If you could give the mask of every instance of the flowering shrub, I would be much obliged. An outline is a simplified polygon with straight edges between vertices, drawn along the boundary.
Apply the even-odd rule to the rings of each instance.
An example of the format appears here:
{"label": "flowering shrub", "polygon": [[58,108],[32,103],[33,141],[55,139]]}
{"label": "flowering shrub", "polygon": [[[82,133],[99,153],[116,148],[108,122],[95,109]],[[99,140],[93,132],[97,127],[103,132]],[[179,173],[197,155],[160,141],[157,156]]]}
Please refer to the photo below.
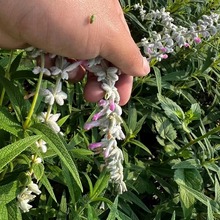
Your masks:
{"label": "flowering shrub", "polygon": [[[121,71],[100,57],[89,60],[74,61],[31,47],[24,50],[8,51],[1,49],[0,54],[0,181],[0,219],[109,219],[129,219],[133,220],[144,219],[220,219],[219,133],[220,67],[219,44],[219,13],[217,1],[136,1],[122,1],[121,3],[133,36],[140,49],[150,62],[152,70],[148,77],[135,78],[131,100],[122,109],[119,105],[120,97],[115,86]],[[69,72],[81,66],[95,74],[105,93],[105,97],[96,104],[84,102],[82,92],[85,81],[73,84],[68,82]],[[54,65],[49,68],[44,64],[48,56],[54,60]],[[36,57],[40,58],[40,62],[36,62]]]}

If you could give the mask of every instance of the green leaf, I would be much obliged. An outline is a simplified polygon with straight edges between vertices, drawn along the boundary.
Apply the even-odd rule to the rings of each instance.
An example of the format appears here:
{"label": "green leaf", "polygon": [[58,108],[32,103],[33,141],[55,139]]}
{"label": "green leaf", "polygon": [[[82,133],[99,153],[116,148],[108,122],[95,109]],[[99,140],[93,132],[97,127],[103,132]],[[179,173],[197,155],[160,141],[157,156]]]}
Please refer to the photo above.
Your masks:
{"label": "green leaf", "polygon": [[23,53],[22,51],[21,53],[16,56],[12,63],[10,67],[10,71],[9,72],[11,73],[16,71],[19,66]]}
{"label": "green leaf", "polygon": [[26,79],[37,79],[38,77],[38,75],[36,75],[30,70],[17,70],[17,71],[12,73],[11,78],[11,80],[15,80]]}
{"label": "green leaf", "polygon": [[189,160],[181,161],[177,161],[177,163],[171,167],[173,168],[171,169],[180,169],[178,168],[185,169],[197,169],[201,168],[200,161],[197,159],[187,159]]}
{"label": "green leaf", "polygon": [[174,209],[171,220],[176,220],[176,213]]}
{"label": "green leaf", "polygon": [[16,142],[12,144],[8,145],[1,149],[0,150],[0,170],[17,156],[22,152],[32,145],[33,144],[42,137],[39,135],[35,135],[33,136],[27,137]]}
{"label": "green leaf", "polygon": [[162,93],[162,83],[160,71],[157,67],[153,66],[152,68],[153,68],[155,74],[157,87],[158,91],[158,95],[161,95]]}
{"label": "green leaf", "polygon": [[185,119],[185,116],[183,111],[180,106],[175,103],[175,102],[168,98],[161,95],[158,95],[158,99],[160,102],[161,106],[163,109],[168,118],[175,122],[177,125],[181,125],[183,120]]}
{"label": "green leaf", "polygon": [[88,203],[87,210],[88,213],[87,218],[89,220],[99,220],[97,213],[97,212],[94,207],[89,204]]}
{"label": "green leaf", "polygon": [[164,76],[162,78],[163,81],[172,81],[172,82],[176,81],[180,82],[181,81],[187,80],[187,77],[189,74],[190,73],[184,70],[179,70],[181,71],[177,71],[168,73]]}
{"label": "green leaf", "polygon": [[62,195],[60,204],[58,213],[57,214],[57,220],[67,219],[68,212],[67,205],[67,200],[65,191],[64,190]]}
{"label": "green leaf", "polygon": [[119,219],[118,208],[117,210],[118,204],[118,195],[115,199],[114,203],[113,204],[110,208],[110,212],[106,220],[108,220]]}
{"label": "green leaf", "polygon": [[91,198],[93,194],[93,185],[91,180],[87,173],[84,172],[83,174],[84,174],[87,180],[89,187],[89,197]]}
{"label": "green leaf", "polygon": [[129,191],[128,191],[124,193],[120,196],[122,198],[129,203],[131,203],[135,204],[145,211],[149,213],[151,213],[150,209],[140,200],[140,198],[133,193]]}
{"label": "green leaf", "polygon": [[145,121],[146,121],[147,115],[144,115],[137,123],[134,131],[133,132],[134,135],[136,136],[138,134],[142,127]]}
{"label": "green leaf", "polygon": [[18,186],[18,182],[16,181],[12,182],[11,182],[7,184],[0,186],[0,206],[6,205],[7,204],[12,201],[12,200],[16,198],[17,194]]}
{"label": "green leaf", "polygon": [[47,177],[45,176],[47,175],[43,175],[41,179],[40,180],[40,181],[45,187],[54,201],[57,202],[56,197],[54,193],[53,189]]}
{"label": "green leaf", "polygon": [[210,220],[214,220],[215,219],[213,213],[211,205],[208,199],[207,202],[207,219]]}
{"label": "green leaf", "polygon": [[219,203],[220,205],[220,185],[217,177],[215,174],[215,201]]}
{"label": "green leaf", "polygon": [[109,174],[107,174],[106,170],[103,170],[100,175],[95,184],[91,195],[90,196],[91,201],[93,201],[93,199],[96,199],[104,190],[105,188],[106,190],[109,180]]}
{"label": "green leaf", "polygon": [[177,183],[178,184],[184,184],[188,186],[194,188],[192,189],[201,190],[202,188],[203,180],[198,170],[196,169],[176,169],[174,175],[174,179]]}
{"label": "green leaf", "polygon": [[202,193],[188,186],[180,184],[182,188],[184,188],[186,191],[186,193],[193,195],[196,199],[206,206],[208,206],[207,200],[208,201],[209,201],[213,211],[214,211],[219,214],[220,214],[220,209],[218,208],[220,208],[218,203],[210,199],[209,197]]}
{"label": "green leaf", "polygon": [[125,17],[126,17],[130,20],[137,26],[140,27],[144,32],[148,31],[146,29],[134,15],[135,14],[133,14],[129,12],[128,11],[125,15]]}
{"label": "green leaf", "polygon": [[67,115],[65,116],[60,119],[59,120],[57,124],[61,127],[67,120],[70,116],[71,115]]}
{"label": "green leaf", "polygon": [[129,139],[129,143],[133,144],[139,147],[145,151],[149,154],[152,155],[151,151],[142,143],[139,141],[134,139],[131,139],[130,141]]}
{"label": "green leaf", "polygon": [[19,88],[15,86],[12,82],[5,78],[4,76],[0,75],[0,82],[5,89],[6,92],[12,105],[14,111],[15,111],[18,121],[20,122],[24,121],[25,116],[26,117],[28,109],[30,108],[30,103],[26,100],[24,100],[23,96],[19,90]]}
{"label": "green leaf", "polygon": [[135,130],[137,122],[137,111],[134,105],[130,104],[132,105],[129,105],[128,113],[128,117],[127,124],[129,128],[129,130],[133,132]]}
{"label": "green leaf", "polygon": [[41,179],[44,174],[44,165],[41,163],[34,163],[32,169],[33,167],[34,174],[38,182],[40,179]]}
{"label": "green leaf", "polygon": [[1,205],[0,203],[0,220],[6,220],[10,219],[8,218],[8,214],[7,207],[5,205]]}
{"label": "green leaf", "polygon": [[17,201],[15,198],[14,200],[13,200],[9,203],[7,204],[8,216],[8,220],[22,220],[22,217],[21,212],[18,206]]}
{"label": "green leaf", "polygon": [[66,145],[58,135],[59,134],[54,133],[54,131],[46,125],[44,124],[35,124],[29,129],[31,130],[37,134],[38,134],[42,135],[42,139],[55,151],[62,161],[66,166],[72,175],[80,189],[83,191],[83,189],[77,169],[73,160],[66,148]]}
{"label": "green leaf", "polygon": [[184,219],[190,219],[190,218],[192,214],[193,208],[195,203],[195,199],[193,195],[187,193],[185,189],[180,186],[179,189],[180,196],[180,200],[184,215]]}
{"label": "green leaf", "polygon": [[21,125],[17,123],[17,120],[8,112],[6,108],[1,107],[0,110],[0,129],[2,129],[16,136],[17,138],[19,134],[19,132],[23,131],[23,130]]}
{"label": "green leaf", "polygon": [[192,103],[190,110],[189,110],[185,113],[186,119],[185,118],[187,125],[193,121],[195,120],[199,120],[201,117],[201,109],[199,104],[198,103],[194,103],[193,105]]}
{"label": "green leaf", "polygon": [[61,163],[62,167],[62,172],[64,180],[65,183],[68,188],[70,196],[71,196],[71,202],[74,206],[76,203],[76,202],[81,195],[81,193],[80,189],[77,184],[74,180],[73,178],[72,180],[72,176],[68,169],[63,162]]}
{"label": "green leaf", "polygon": [[162,138],[171,140],[175,140],[177,136],[176,130],[174,128],[171,122],[168,118],[161,116],[159,116],[159,115],[155,117],[156,124],[155,125],[157,131]]}

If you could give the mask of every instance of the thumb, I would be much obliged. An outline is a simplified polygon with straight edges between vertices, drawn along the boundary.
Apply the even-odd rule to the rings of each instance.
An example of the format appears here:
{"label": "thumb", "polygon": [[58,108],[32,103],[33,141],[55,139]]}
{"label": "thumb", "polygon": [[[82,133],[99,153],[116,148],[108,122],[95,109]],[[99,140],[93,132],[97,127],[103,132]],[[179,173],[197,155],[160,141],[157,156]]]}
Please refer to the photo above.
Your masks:
{"label": "thumb", "polygon": [[[143,76],[147,75],[150,71],[149,63],[145,57],[143,57],[139,49],[129,33],[126,25],[124,25],[124,28],[119,28],[121,29],[116,30],[112,38],[111,39],[107,38],[107,41],[105,38],[105,43],[102,47],[100,53],[101,56],[112,63],[113,65],[117,67],[124,73],[133,76]],[[126,22],[122,22],[123,25]]]}

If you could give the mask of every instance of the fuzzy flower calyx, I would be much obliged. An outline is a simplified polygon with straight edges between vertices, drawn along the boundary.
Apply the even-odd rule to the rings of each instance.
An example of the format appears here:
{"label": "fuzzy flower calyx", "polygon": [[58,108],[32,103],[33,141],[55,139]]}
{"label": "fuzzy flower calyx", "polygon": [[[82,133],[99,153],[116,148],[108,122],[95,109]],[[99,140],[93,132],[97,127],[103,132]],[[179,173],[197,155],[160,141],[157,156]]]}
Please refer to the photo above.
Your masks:
{"label": "fuzzy flower calyx", "polygon": [[[116,88],[115,84],[119,77],[120,71],[115,67],[109,67],[104,59],[97,63],[91,61],[90,62],[89,70],[93,72],[98,77],[98,81],[102,82],[102,88],[105,92],[105,99],[100,100],[98,104],[100,111],[93,116],[92,121],[85,124],[84,129],[88,130],[94,127],[99,127],[100,133],[103,137],[100,142],[93,143],[89,145],[89,149],[93,150],[96,153],[102,153],[105,163],[105,165],[110,174],[110,178],[111,182],[115,185],[118,192],[120,194],[127,190],[126,186],[123,179],[123,165],[122,165],[124,158],[121,149],[118,147],[117,140],[121,140],[125,138],[125,136],[121,128],[121,124],[123,121],[121,118],[122,111],[119,105],[120,97]],[[95,63],[97,64],[92,65],[90,63]]]}

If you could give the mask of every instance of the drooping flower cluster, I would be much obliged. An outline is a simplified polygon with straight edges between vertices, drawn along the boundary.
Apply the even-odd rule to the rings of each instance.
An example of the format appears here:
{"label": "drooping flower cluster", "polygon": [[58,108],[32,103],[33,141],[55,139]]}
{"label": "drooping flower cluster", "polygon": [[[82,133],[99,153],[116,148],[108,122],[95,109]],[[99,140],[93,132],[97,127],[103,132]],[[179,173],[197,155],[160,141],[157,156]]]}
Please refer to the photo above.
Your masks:
{"label": "drooping flower cluster", "polygon": [[[54,114],[51,113],[52,107],[56,102],[59,105],[63,105],[64,101],[67,97],[67,95],[62,89],[62,82],[68,79],[68,73],[75,68],[80,65],[81,62],[76,62],[72,64],[62,57],[56,56],[52,56],[57,58],[54,66],[49,69],[44,66],[45,65],[35,67],[32,72],[35,74],[43,73],[41,74],[52,77],[55,81],[55,84],[50,84],[53,86],[50,88],[41,88],[40,94],[44,97],[44,102],[48,104],[47,112],[41,112],[38,118],[39,121],[47,124],[56,133],[60,132],[60,128],[57,123],[58,118],[60,117],[60,113]],[[31,181],[22,191],[17,197],[19,207],[25,212],[27,212],[33,207],[29,203],[38,195],[42,192],[38,189],[38,185],[31,180]],[[32,47],[27,49],[27,53],[33,58],[35,58],[38,56],[45,56],[45,53],[41,50],[36,49]],[[36,142],[36,147],[43,153],[47,153],[47,148],[46,144],[48,143],[41,139]],[[42,159],[35,154],[31,158],[32,164],[42,163]],[[32,167],[30,170],[26,174],[29,178],[34,179],[35,177]]]}
{"label": "drooping flower cluster", "polygon": [[[38,117],[39,121],[48,124],[50,128],[54,130],[55,134],[60,132],[60,128],[57,123],[57,121],[60,117],[60,113],[54,114],[51,113],[52,107],[55,103],[61,106],[64,105],[64,102],[67,98],[67,94],[62,90],[63,82],[63,81],[68,80],[69,76],[69,72],[70,72],[78,67],[82,62],[83,61],[77,61],[73,63],[68,62],[64,57],[59,56],[55,55],[47,54],[51,59],[52,57],[55,61],[55,62],[54,66],[50,67],[49,69],[44,66],[43,67],[37,66],[33,69],[33,73],[36,74],[43,72],[43,74],[54,79],[55,81],[56,82],[51,84],[51,87],[47,88],[41,88],[40,93],[40,95],[44,97],[44,102],[49,105],[48,106],[47,112],[42,112]],[[32,47],[25,49],[30,57],[35,58],[43,54],[46,55],[44,51]]]}
{"label": "drooping flower cluster", "polygon": [[167,59],[169,53],[173,53],[176,48],[176,46],[180,48],[183,47],[189,47],[194,44],[198,44],[202,42],[202,38],[207,39],[216,34],[220,29],[219,19],[219,15],[215,13],[211,13],[210,15],[204,15],[199,19],[197,23],[192,23],[189,28],[181,26],[178,26],[173,23],[174,19],[170,15],[170,13],[165,11],[165,7],[160,10],[153,10],[149,13],[146,14],[146,11],[144,10],[144,6],[139,4],[135,4],[133,9],[139,10],[140,16],[142,21],[150,21],[151,24],[148,26],[152,26],[155,24],[159,24],[162,28],[161,32],[153,31],[151,32],[149,37],[144,37],[138,45],[144,49],[144,52],[150,61],[155,57],[159,62],[163,59]]}
{"label": "drooping flower cluster", "polygon": [[[35,184],[32,180],[31,183],[29,183],[27,187],[23,189],[23,190],[17,197],[18,203],[21,210],[23,210],[23,212],[29,212],[29,211],[32,207],[33,206],[28,203],[31,202],[36,196],[41,194],[41,191],[39,189],[37,184]],[[36,194],[37,195],[33,195],[35,194]],[[31,193],[35,193],[33,194]]]}
{"label": "drooping flower cluster", "polygon": [[[24,212],[29,212],[29,211],[32,207],[33,206],[28,203],[32,201],[33,201],[36,196],[41,194],[41,192],[39,189],[38,185],[31,180],[29,184],[17,195],[17,199],[19,208]],[[36,156],[37,155],[32,155],[31,160],[32,158],[32,164],[37,164],[42,162],[42,160],[41,158]],[[34,174],[32,168],[30,171],[26,172],[27,178],[33,179],[34,178]],[[46,144],[40,140],[36,143],[37,147],[40,147],[40,145],[44,145]],[[46,146],[43,147],[45,148],[42,148],[42,152],[47,150]]]}
{"label": "drooping flower cluster", "polygon": [[100,111],[93,116],[92,121],[85,124],[84,129],[88,130],[94,127],[98,127],[100,131],[102,138],[100,142],[93,143],[89,145],[89,148],[95,152],[103,154],[105,165],[108,170],[110,174],[110,178],[112,182],[116,187],[119,194],[120,194],[127,190],[126,186],[123,179],[123,167],[122,163],[124,159],[121,149],[118,147],[117,140],[121,140],[125,138],[124,134],[121,127],[122,119],[121,117],[122,111],[121,107],[119,105],[120,97],[116,88],[115,84],[119,77],[120,71],[115,67],[109,67],[107,62],[105,60],[98,58],[94,59],[87,62],[88,63],[84,63],[85,68],[90,71],[94,73],[97,77],[98,81],[102,82],[102,87],[105,92],[105,99],[100,100],[98,104]]}

